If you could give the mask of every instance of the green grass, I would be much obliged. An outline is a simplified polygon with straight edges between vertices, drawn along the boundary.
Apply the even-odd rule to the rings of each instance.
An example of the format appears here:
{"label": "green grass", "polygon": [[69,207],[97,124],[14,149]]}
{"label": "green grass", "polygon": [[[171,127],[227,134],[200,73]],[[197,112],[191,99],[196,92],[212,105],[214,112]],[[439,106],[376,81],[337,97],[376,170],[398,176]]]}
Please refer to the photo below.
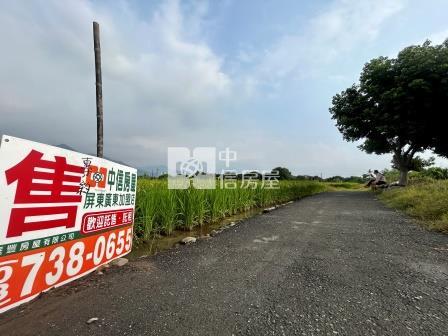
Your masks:
{"label": "green grass", "polygon": [[427,227],[434,230],[448,232],[448,180],[434,180],[429,178],[411,179],[408,187],[387,190],[379,194],[380,199],[388,206],[401,210],[424,223]]}
{"label": "green grass", "polygon": [[227,217],[256,208],[260,208],[283,203],[330,189],[327,183],[312,181],[280,181],[280,189],[270,189],[262,188],[260,183],[256,189],[239,188],[233,189],[221,189],[217,182],[217,189],[209,190],[200,190],[191,188],[186,190],[168,190],[166,180],[158,180],[139,178],[138,183],[136,202],[135,233],[137,240],[147,240],[154,234],[170,235],[175,230],[191,230],[195,227],[218,222]]}

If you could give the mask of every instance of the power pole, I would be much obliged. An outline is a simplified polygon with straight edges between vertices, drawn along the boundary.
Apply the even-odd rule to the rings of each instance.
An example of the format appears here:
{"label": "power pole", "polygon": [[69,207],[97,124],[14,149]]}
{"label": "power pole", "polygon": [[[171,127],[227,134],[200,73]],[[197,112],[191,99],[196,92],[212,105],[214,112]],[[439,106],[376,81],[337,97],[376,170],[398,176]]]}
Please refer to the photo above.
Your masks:
{"label": "power pole", "polygon": [[97,22],[93,22],[94,54],[95,52],[95,65],[96,87],[96,104],[97,126],[97,157],[103,158],[103,109],[102,86],[101,59],[100,36],[99,25]]}

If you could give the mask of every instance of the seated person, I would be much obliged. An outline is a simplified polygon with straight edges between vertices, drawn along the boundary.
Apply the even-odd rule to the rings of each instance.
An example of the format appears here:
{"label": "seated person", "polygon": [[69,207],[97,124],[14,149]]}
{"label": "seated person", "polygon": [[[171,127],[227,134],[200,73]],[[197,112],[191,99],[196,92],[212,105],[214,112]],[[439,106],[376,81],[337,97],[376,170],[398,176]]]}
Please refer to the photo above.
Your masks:
{"label": "seated person", "polygon": [[376,180],[376,177],[372,172],[370,168],[367,175],[368,179],[369,178],[368,182],[363,186],[366,187],[370,187],[372,183]]}
{"label": "seated person", "polygon": [[372,187],[373,185],[374,190],[376,190],[377,186],[384,185],[386,185],[387,184],[385,176],[377,170],[374,170],[375,177],[376,177],[374,182],[372,182]]}

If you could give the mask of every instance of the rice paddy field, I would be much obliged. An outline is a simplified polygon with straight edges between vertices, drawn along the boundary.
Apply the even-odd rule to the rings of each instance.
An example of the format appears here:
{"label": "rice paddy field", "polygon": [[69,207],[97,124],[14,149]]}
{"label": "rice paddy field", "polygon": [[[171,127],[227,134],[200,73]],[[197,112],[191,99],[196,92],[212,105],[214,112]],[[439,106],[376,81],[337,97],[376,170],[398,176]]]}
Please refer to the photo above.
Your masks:
{"label": "rice paddy field", "polygon": [[135,224],[135,237],[136,241],[148,239],[155,234],[170,235],[176,230],[192,230],[196,227],[219,222],[228,217],[257,208],[261,208],[283,203],[328,190],[327,184],[315,181],[280,181],[278,189],[263,188],[260,183],[253,189],[238,187],[234,189],[222,189],[217,182],[217,189],[201,190],[192,188],[183,190],[171,190],[167,188],[167,180],[162,180],[143,178],[139,178],[137,190]]}

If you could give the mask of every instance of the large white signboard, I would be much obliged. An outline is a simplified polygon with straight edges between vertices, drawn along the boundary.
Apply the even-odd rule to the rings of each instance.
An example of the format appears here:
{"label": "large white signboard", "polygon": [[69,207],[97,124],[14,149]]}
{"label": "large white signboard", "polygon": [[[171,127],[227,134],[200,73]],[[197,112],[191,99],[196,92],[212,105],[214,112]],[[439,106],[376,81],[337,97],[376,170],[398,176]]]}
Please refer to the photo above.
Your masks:
{"label": "large white signboard", "polygon": [[137,173],[135,169],[106,160],[76,152],[8,136],[3,136],[0,145],[0,313],[34,298],[41,292],[71,281],[88,273],[101,265],[130,252],[132,243],[132,228],[134,216]]}

